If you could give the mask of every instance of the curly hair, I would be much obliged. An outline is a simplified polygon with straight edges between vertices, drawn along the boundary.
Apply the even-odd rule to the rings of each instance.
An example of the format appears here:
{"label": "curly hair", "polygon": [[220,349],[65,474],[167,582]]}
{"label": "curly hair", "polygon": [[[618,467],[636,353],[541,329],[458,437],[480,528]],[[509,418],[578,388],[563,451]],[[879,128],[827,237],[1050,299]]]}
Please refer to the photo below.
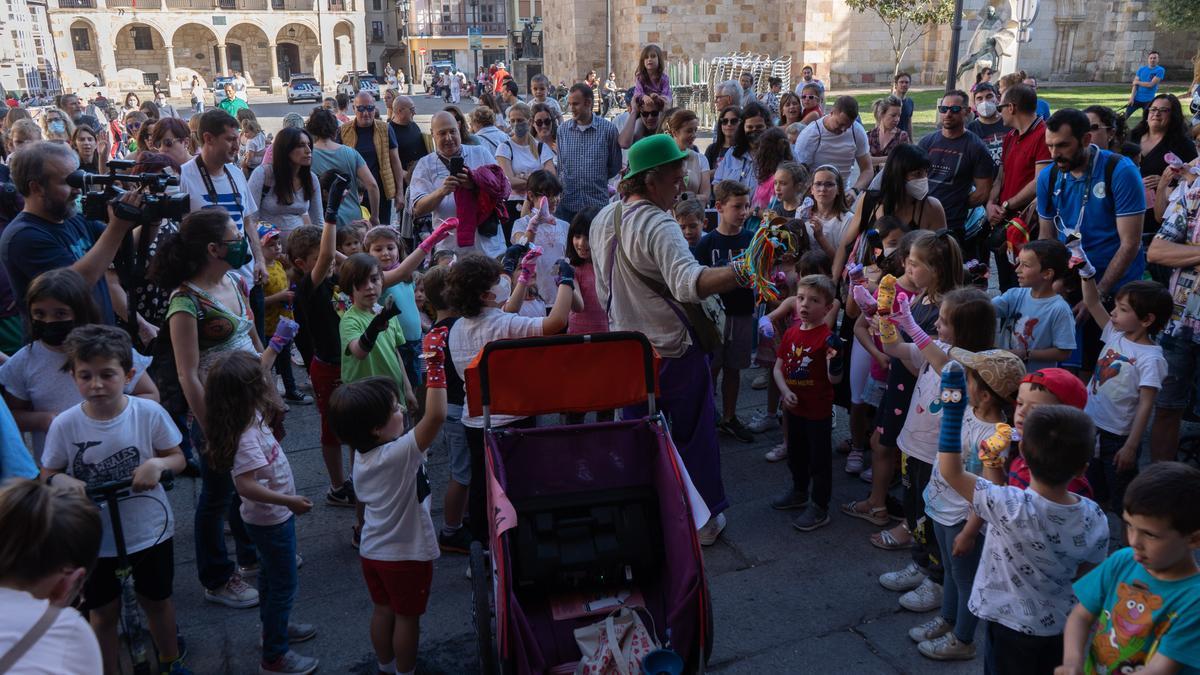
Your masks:
{"label": "curly hair", "polygon": [[752,151],[752,157],[754,161],[759,183],[768,180],[775,172],[780,165],[791,160],[793,156],[791,146],[787,140],[786,132],[776,127],[770,127],[761,134],[757,146]]}
{"label": "curly hair", "polygon": [[248,351],[233,351],[222,357],[211,367],[204,384],[204,396],[206,407],[205,429],[207,442],[207,456],[210,466],[217,471],[226,472],[231,469],[242,435],[256,420],[256,415],[268,422],[285,410],[272,380],[269,384],[258,358]]}
{"label": "curly hair", "polygon": [[487,293],[504,272],[499,262],[480,253],[471,253],[461,257],[450,269],[443,292],[443,297],[447,304],[465,317],[474,317],[480,314],[484,306],[482,296]]}
{"label": "curly hair", "polygon": [[184,281],[193,277],[209,262],[208,245],[221,242],[231,219],[227,211],[218,208],[193,211],[183,218],[177,233],[167,234],[150,263],[147,276],[162,289],[175,289]]}
{"label": "curly hair", "polygon": [[304,128],[311,136],[317,139],[328,140],[333,139],[337,136],[338,130],[338,120],[334,113],[322,107],[314,107],[308,119],[305,123]]}

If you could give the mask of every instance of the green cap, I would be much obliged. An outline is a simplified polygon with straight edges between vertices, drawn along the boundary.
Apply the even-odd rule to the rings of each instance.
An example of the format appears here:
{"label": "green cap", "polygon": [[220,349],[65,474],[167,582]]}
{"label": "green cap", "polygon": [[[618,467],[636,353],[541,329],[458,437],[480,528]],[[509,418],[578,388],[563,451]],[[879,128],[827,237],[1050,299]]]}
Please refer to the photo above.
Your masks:
{"label": "green cap", "polygon": [[659,166],[684,159],[688,156],[688,151],[680,150],[672,137],[666,134],[654,134],[638,141],[630,147],[628,155],[628,164],[629,170],[623,178],[629,178]]}

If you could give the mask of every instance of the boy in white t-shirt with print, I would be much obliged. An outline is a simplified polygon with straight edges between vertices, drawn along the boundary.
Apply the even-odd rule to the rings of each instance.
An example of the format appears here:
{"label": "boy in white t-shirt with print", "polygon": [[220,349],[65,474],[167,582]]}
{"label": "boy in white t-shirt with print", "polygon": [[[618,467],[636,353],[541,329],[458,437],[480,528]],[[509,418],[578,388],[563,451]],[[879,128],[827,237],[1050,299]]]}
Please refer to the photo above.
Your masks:
{"label": "boy in white t-shirt with print", "polygon": [[1083,473],[1092,454],[1094,431],[1090,418],[1077,408],[1059,405],[1042,405],[1027,415],[1019,448],[1031,471],[1031,485],[1025,489],[994,484],[966,470],[961,457],[962,420],[968,397],[963,367],[952,360],[942,370],[942,420],[939,442],[938,466],[946,483],[971,503],[974,511],[989,525],[968,608],[986,624],[985,673],[1051,673],[1061,662],[1065,621],[1075,603],[1070,582],[1105,559],[1108,541],[1108,523],[1102,509],[1094,502],[1071,493],[1067,487],[1072,478]]}
{"label": "boy in white t-shirt with print", "polygon": [[406,434],[403,395],[391,377],[370,377],[338,387],[330,399],[331,424],[338,437],[355,449],[353,480],[358,503],[366,506],[359,550],[363,574],[374,606],[370,631],[380,673],[414,673],[420,632],[420,617],[426,611],[433,570],[432,561],[440,556],[437,533],[430,515],[431,491],[425,470],[426,452],[439,435],[447,409],[445,358],[447,327],[430,330],[423,340],[423,353],[427,370],[425,414],[412,430]]}
{"label": "boy in white t-shirt with print", "polygon": [[[66,340],[67,363],[84,402],[60,412],[48,429],[42,462],[45,479],[51,485],[85,491],[89,486],[132,478],[132,492],[147,499],[127,499],[120,506],[120,518],[127,555],[134,570],[134,585],[158,654],[160,671],[174,674],[187,673],[178,650],[173,592],[174,556],[173,547],[174,517],[160,480],[164,471],[181,472],[187,464],[180,448],[181,433],[158,402],[127,395],[123,390],[134,375],[131,342],[126,332],[112,326],[88,325],[74,329]],[[90,611],[90,621],[100,644],[106,672],[118,672],[118,624],[121,608],[121,583],[117,576],[117,550],[107,505],[101,505],[103,530],[99,559],[83,588],[83,608]]]}
{"label": "boy in white t-shirt with print", "polygon": [[1168,369],[1162,348],[1153,338],[1166,326],[1174,308],[1172,298],[1164,286],[1154,281],[1136,281],[1125,284],[1116,293],[1114,310],[1110,314],[1101,301],[1094,278],[1095,271],[1075,239],[1072,243],[1078,263],[1084,300],[1093,319],[1102,331],[1103,346],[1088,387],[1089,398],[1085,410],[1097,427],[1096,453],[1087,474],[1098,502],[1113,512],[1121,513],[1125,489],[1137,474],[1137,463],[1141,442],[1147,428],[1156,398]]}

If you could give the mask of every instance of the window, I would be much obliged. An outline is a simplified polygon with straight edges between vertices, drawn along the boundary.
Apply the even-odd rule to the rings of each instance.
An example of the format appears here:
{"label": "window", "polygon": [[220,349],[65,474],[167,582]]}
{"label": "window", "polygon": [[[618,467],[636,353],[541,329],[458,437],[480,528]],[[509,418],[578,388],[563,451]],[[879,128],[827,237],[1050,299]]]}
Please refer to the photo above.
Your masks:
{"label": "window", "polygon": [[371,42],[382,42],[384,39],[384,21],[371,21]]}
{"label": "window", "polygon": [[449,4],[443,4],[441,7],[441,23],[449,23],[452,21],[452,17],[451,8]]}
{"label": "window", "polygon": [[212,16],[212,24],[215,26],[223,26],[227,25],[227,18],[224,16]]}
{"label": "window", "polygon": [[494,4],[479,4],[479,21],[482,23],[494,23],[496,20],[496,8]]}
{"label": "window", "polygon": [[143,84],[148,86],[152,86],[160,79],[158,73],[143,73]]}
{"label": "window", "polygon": [[135,50],[144,51],[152,51],[154,47],[150,28],[145,26],[132,26],[131,33]]}
{"label": "window", "polygon": [[372,0],[373,11],[382,11],[382,0]]}
{"label": "window", "polygon": [[87,28],[71,28],[71,38],[74,51],[91,51],[90,38],[89,32]]}

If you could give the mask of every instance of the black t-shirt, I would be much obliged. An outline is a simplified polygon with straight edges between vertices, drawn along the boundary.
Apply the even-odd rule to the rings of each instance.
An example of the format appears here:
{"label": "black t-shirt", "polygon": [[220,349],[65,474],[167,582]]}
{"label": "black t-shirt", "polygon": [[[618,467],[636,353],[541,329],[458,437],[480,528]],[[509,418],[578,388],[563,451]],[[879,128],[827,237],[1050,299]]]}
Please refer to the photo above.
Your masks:
{"label": "black t-shirt", "polygon": [[314,356],[327,364],[338,365],[341,359],[340,317],[334,306],[334,288],[337,284],[336,274],[331,275],[318,285],[314,285],[310,274],[304,274],[297,286],[294,301],[295,318],[306,331],[310,338]]}
{"label": "black t-shirt", "polygon": [[[380,188],[380,195],[384,194],[383,182],[380,167],[380,161],[389,161],[387,157],[379,158],[375,148],[373,127],[367,128],[358,127],[355,148],[363,158]],[[390,126],[388,126],[388,150],[397,148],[396,139]]]}
{"label": "black t-shirt", "polygon": [[396,142],[401,165],[407,169],[428,152],[419,127],[415,122],[403,125],[390,121],[388,123]]}
{"label": "black t-shirt", "polygon": [[[726,265],[730,260],[743,252],[750,245],[754,232],[744,227],[738,234],[732,236],[723,234],[717,229],[705,234],[694,249],[694,255],[701,264],[712,267],[720,267]],[[754,314],[754,296],[750,289],[741,288],[720,294],[727,315],[742,316]]]}
{"label": "black t-shirt", "polygon": [[[447,403],[460,406],[465,404],[465,383],[459,375],[454,363],[450,350],[445,349],[445,366],[447,390]],[[449,330],[458,321],[460,317],[451,317],[434,323],[432,328],[445,327]]]}
{"label": "black t-shirt", "polygon": [[966,126],[967,130],[977,135],[984,143],[996,167],[1000,168],[1002,161],[1003,139],[1010,129],[1000,118],[995,123],[986,123],[977,118]]}
{"label": "black t-shirt", "polygon": [[927,152],[932,166],[929,172],[930,194],[938,199],[944,208],[948,227],[953,231],[961,231],[968,212],[968,198],[976,178],[990,178],[994,176],[996,168],[982,140],[969,130],[955,139],[946,138],[941,131],[936,131],[921,139],[919,146]]}
{"label": "black t-shirt", "polygon": [[[1172,152],[1184,162],[1189,162],[1197,157],[1197,150],[1192,142],[1185,137],[1173,143],[1167,139],[1162,140],[1149,152],[1143,155],[1140,167],[1141,177],[1156,176],[1161,176],[1167,167],[1165,155]],[[1147,202],[1147,209],[1144,219],[1144,232],[1156,232],[1160,224],[1154,215],[1154,203],[1148,197]]]}
{"label": "black t-shirt", "polygon": [[[0,261],[7,272],[15,299],[23,307],[27,288],[35,277],[46,271],[70,266],[84,257],[101,237],[105,227],[103,223],[87,219],[77,213],[60,223],[49,222],[27,211],[21,211],[5,228],[0,240]],[[102,275],[91,289],[100,311],[102,323],[111,325],[116,323],[106,278]]]}

